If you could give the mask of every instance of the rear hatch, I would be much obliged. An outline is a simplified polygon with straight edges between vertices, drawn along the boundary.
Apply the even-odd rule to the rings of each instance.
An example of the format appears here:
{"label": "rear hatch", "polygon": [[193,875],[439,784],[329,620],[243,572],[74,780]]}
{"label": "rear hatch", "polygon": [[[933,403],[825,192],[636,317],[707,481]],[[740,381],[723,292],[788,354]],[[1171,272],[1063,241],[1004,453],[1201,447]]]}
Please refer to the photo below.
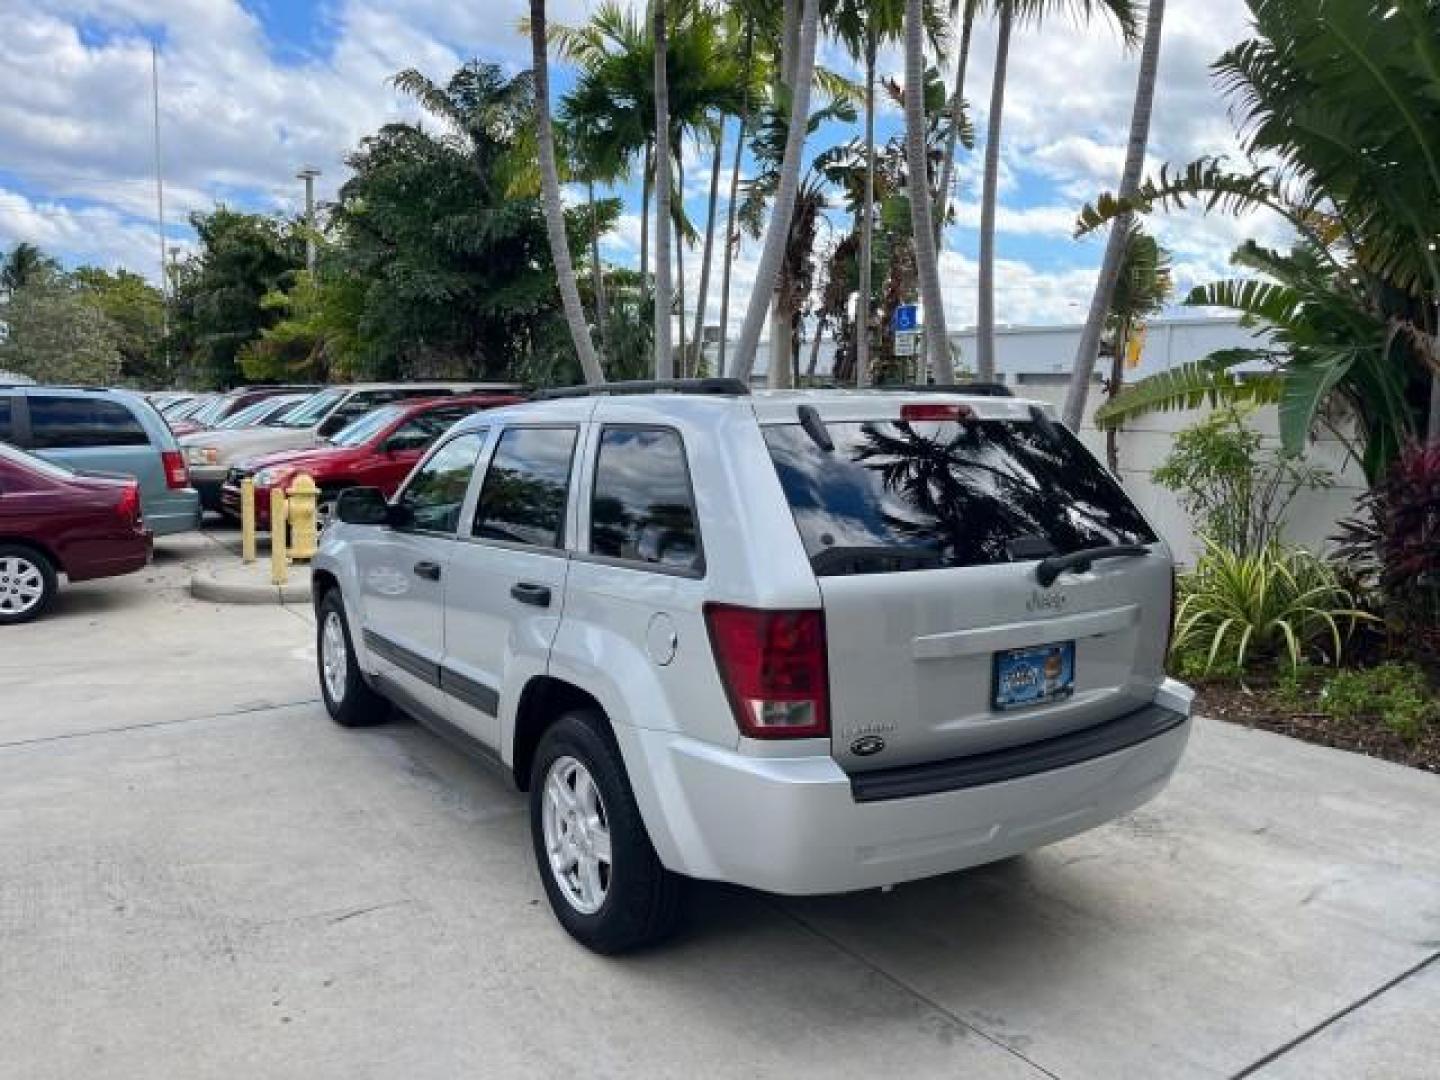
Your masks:
{"label": "rear hatch", "polygon": [[[1172,564],[1169,553],[1114,479],[1075,438],[1036,407],[1012,399],[855,395],[850,403],[802,405],[791,420],[767,410],[764,435],[822,593],[827,636],[833,754],[847,771],[856,772],[960,757],[1050,738],[1112,719],[1151,701],[1161,679],[1170,613]],[[1050,585],[1040,567],[1054,568],[1066,555],[1104,548],[1088,565],[1063,567]]]}

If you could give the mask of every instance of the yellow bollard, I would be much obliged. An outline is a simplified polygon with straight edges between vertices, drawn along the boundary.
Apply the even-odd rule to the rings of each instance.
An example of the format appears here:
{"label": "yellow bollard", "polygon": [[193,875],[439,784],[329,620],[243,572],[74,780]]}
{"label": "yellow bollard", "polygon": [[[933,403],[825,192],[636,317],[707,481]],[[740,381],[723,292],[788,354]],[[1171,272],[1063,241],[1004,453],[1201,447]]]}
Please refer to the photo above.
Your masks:
{"label": "yellow bollard", "polygon": [[242,559],[245,564],[256,562],[256,533],[254,480],[248,477],[241,481],[241,518],[242,540]]}
{"label": "yellow bollard", "polygon": [[277,486],[271,490],[270,521],[271,579],[275,586],[283,586],[288,581],[288,561],[286,549],[286,534],[287,512],[285,492]]}
{"label": "yellow bollard", "polygon": [[291,559],[298,561],[308,561],[314,556],[317,544],[316,512],[319,490],[310,475],[302,473],[296,477],[287,490],[288,518],[290,529],[289,544]]}

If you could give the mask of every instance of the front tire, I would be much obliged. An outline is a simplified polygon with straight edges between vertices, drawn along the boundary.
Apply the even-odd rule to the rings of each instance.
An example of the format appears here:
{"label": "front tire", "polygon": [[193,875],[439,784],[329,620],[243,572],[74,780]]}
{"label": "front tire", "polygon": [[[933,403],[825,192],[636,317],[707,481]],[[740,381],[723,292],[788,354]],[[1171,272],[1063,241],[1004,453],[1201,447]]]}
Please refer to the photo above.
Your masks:
{"label": "front tire", "polygon": [[532,839],[540,875],[555,917],[576,940],[598,954],[615,954],[660,941],[673,930],[679,911],[681,879],[663,867],[649,839],[618,750],[604,718],[593,711],[579,710],[566,713],[544,734],[534,760],[529,793]]}
{"label": "front tire", "polygon": [[361,727],[382,723],[390,717],[391,709],[389,703],[365,682],[355,653],[339,589],[332,588],[322,597],[317,620],[317,664],[322,696],[327,710],[334,721],[345,727]]}
{"label": "front tire", "polygon": [[33,620],[49,607],[58,591],[58,579],[54,566],[46,556],[31,548],[18,545],[0,545],[0,625],[18,624]]}

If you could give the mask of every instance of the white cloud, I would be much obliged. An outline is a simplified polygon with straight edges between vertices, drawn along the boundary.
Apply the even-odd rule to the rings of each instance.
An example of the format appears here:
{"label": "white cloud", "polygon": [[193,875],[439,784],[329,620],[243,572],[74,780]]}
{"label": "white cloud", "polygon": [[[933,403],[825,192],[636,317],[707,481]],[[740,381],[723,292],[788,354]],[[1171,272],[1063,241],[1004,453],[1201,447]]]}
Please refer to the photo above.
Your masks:
{"label": "white cloud", "polygon": [[[529,42],[518,30],[526,0],[320,0],[326,40],[279,60],[259,20],[238,0],[0,0],[0,68],[8,76],[0,111],[0,163],[11,189],[0,194],[0,247],[27,238],[76,261],[126,262],[143,271],[155,262],[150,131],[150,37],[160,39],[163,149],[172,237],[183,235],[183,215],[222,200],[267,209],[297,209],[302,189],[293,174],[302,162],[320,165],[319,195],[328,199],[344,178],[343,156],[379,124],[416,113],[387,83],[396,70],[414,66],[440,79],[474,54],[518,68],[529,63]],[[1080,241],[1079,259],[1069,235],[1078,205],[1117,183],[1138,63],[1103,22],[1082,30],[1060,17],[1041,29],[1018,29],[1012,47],[1001,163],[999,310],[1007,321],[1060,321],[1083,315],[1099,254],[1098,240]],[[1220,51],[1246,34],[1242,0],[1219,0],[1207,5],[1169,5],[1148,165],[1234,150],[1232,130],[1207,68]],[[1283,244],[1286,230],[1273,220],[1206,217],[1194,213],[1154,218],[1153,229],[1175,253],[1178,278],[1226,273],[1228,252],[1247,235]],[[994,25],[985,19],[976,28],[967,87],[982,145],[958,162],[960,225],[974,228],[994,44]],[[975,268],[968,256],[946,253],[946,302],[956,326],[973,320]],[[686,206],[700,223],[708,190],[708,152],[686,145]],[[604,244],[608,258],[638,262],[638,201],[633,194],[616,231]],[[746,242],[736,263],[732,326],[739,327],[759,246]],[[594,0],[549,0],[551,22],[581,22],[594,7]],[[1007,241],[1024,237],[1030,253],[1036,242],[1055,245],[1053,258],[1005,259]],[[829,44],[821,55],[837,69],[855,75],[854,63]],[[882,92],[882,137],[894,133],[898,114]],[[698,249],[687,262],[687,292],[693,304],[700,266]],[[893,76],[902,64],[897,48],[883,50],[879,70]],[[718,252],[708,318],[718,318]]]}

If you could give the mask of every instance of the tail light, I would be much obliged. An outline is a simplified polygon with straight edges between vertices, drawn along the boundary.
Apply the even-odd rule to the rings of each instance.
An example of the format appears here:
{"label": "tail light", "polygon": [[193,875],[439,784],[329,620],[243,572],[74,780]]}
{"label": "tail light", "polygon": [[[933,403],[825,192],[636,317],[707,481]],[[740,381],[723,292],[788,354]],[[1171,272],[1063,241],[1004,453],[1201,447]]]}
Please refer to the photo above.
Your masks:
{"label": "tail light", "polygon": [[752,738],[771,739],[825,737],[829,734],[828,676],[824,616],[819,610],[760,610],[720,604],[706,604],[705,613],[716,662],[741,734]]}
{"label": "tail light", "polygon": [[172,490],[186,488],[189,483],[188,468],[181,452],[177,450],[167,450],[162,452],[162,462],[165,473],[167,487]]}
{"label": "tail light", "polygon": [[1170,607],[1166,633],[1165,649],[1162,662],[1168,666],[1171,648],[1174,637],[1176,622],[1178,599],[1178,577],[1176,568],[1173,561],[1170,568]]}
{"label": "tail light", "polygon": [[121,518],[128,523],[134,523],[138,524],[141,518],[141,503],[138,484],[131,484],[124,489],[116,509]]}

